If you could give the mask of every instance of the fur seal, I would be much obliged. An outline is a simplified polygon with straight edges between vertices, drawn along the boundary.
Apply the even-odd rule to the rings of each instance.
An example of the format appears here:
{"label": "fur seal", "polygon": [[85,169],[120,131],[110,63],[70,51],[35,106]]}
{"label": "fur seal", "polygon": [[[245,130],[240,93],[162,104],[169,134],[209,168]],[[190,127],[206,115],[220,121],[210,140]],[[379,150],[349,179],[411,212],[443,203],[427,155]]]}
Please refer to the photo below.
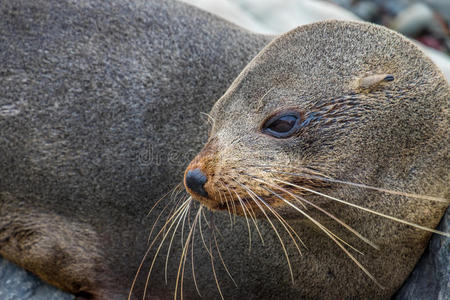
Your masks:
{"label": "fur seal", "polygon": [[[98,1],[20,0],[0,2],[0,254],[52,284],[81,298],[98,299],[124,299],[128,295],[133,277],[147,248],[147,235],[154,220],[146,215],[155,202],[182,177],[183,169],[207,137],[207,127],[199,112],[207,112],[241,70],[271,38],[253,34],[203,11],[177,1]],[[164,298],[166,294],[162,283],[151,293]],[[134,296],[141,296],[145,278],[134,288]]]}
{"label": "fur seal", "polygon": [[[48,282],[74,294],[81,299],[123,299],[129,295],[132,279],[148,246],[148,232],[159,215],[170,222],[170,212],[177,212],[173,201],[163,209],[157,206],[149,217],[145,217],[150,208],[169,190],[180,175],[191,153],[200,149],[207,131],[199,117],[199,112],[208,111],[239,72],[273,37],[252,34],[184,4],[170,1],[48,1],[5,1],[0,4],[0,140],[0,254],[33,272]],[[196,270],[186,268],[184,284],[185,299],[198,299],[197,286],[204,299],[217,299],[216,281],[220,284],[225,298],[235,299],[308,298],[323,292],[320,297],[356,293],[361,297],[386,295],[390,292],[379,291],[365,275],[328,239],[316,240],[321,231],[291,212],[290,224],[305,240],[309,249],[301,256],[289,255],[297,284],[292,285],[282,248],[269,222],[256,221],[259,230],[250,233],[252,240],[263,237],[264,245],[253,242],[251,253],[243,240],[247,227],[246,218],[236,218],[234,228],[221,226],[217,236],[205,231],[204,242],[195,231],[192,239]],[[178,260],[172,259],[184,249],[174,242],[184,235],[178,231],[171,250],[162,247],[161,252],[169,254],[167,280],[170,285],[165,285],[165,261],[156,261],[147,296],[163,299],[173,298],[173,283],[177,282]],[[357,221],[350,217],[343,219],[367,236],[393,234],[391,223],[384,224],[362,213]],[[354,81],[355,86],[383,88],[395,74],[375,74],[373,69],[367,71],[368,75]],[[378,275],[387,269],[376,270],[377,262],[386,263],[385,253],[364,248],[367,262],[357,257],[382,284],[384,278]],[[358,196],[396,202],[400,217],[408,212],[400,206],[403,198],[383,197],[366,190],[357,190]],[[142,298],[148,264],[144,264],[131,294],[131,298]],[[202,224],[215,228],[229,219],[227,213],[215,212]],[[426,236],[412,241],[397,240],[407,248],[426,244]],[[412,268],[414,258],[410,258],[395,278],[396,282]],[[343,218],[350,210],[329,205],[327,209]],[[325,220],[323,224],[347,240],[358,245],[332,224]],[[336,279],[344,273],[354,279],[348,288]],[[193,169],[192,182],[204,181],[204,175]],[[432,227],[440,212],[421,223]],[[355,189],[342,187],[341,194],[354,196]],[[401,189],[411,191],[410,184],[397,179]],[[292,243],[285,242],[289,254],[296,250]],[[405,250],[404,255],[412,253],[417,257],[420,250]],[[425,77],[438,74],[431,66]],[[212,245],[211,257],[202,249]],[[147,257],[151,261],[156,255],[152,248]],[[222,250],[220,257],[214,246],[215,241]],[[227,277],[230,271],[239,288]],[[359,226],[365,221],[378,227]],[[366,170],[371,182],[374,170]],[[424,219],[430,216],[426,202]],[[226,270],[220,263],[221,258],[229,266]],[[415,51],[418,62],[425,59]],[[430,189],[423,192],[439,196]],[[399,224],[398,230],[410,230]],[[424,82],[423,71],[418,82]],[[428,172],[418,168],[430,179]],[[329,264],[330,256],[336,262]]]}
{"label": "fur seal", "polygon": [[[266,238],[271,226],[279,238],[279,255],[275,257],[273,249],[255,246],[252,250],[250,273],[239,267],[233,279],[240,284],[239,292],[240,298],[269,299],[389,299],[401,285],[413,268],[448,205],[449,193],[449,113],[450,87],[444,76],[417,46],[395,32],[379,26],[360,22],[326,21],[300,27],[275,39],[250,62],[215,105],[210,114],[212,125],[207,143],[186,169],[184,183],[192,199],[202,204],[191,213],[191,224],[198,226],[206,209],[215,218],[225,222],[227,213],[243,216],[248,226],[249,241],[262,231],[261,239]],[[233,236],[222,224],[215,221],[213,228],[225,236],[221,258],[233,267],[245,264],[245,260],[233,257],[237,252],[246,253],[244,247],[233,241]],[[232,284],[223,279],[220,284],[216,281],[220,293],[238,299],[231,291]],[[185,244],[189,244],[197,226],[191,226]],[[257,229],[256,217],[265,218],[264,225]],[[238,231],[241,237],[247,235],[244,223]],[[272,248],[277,241],[276,237],[268,243]]]}

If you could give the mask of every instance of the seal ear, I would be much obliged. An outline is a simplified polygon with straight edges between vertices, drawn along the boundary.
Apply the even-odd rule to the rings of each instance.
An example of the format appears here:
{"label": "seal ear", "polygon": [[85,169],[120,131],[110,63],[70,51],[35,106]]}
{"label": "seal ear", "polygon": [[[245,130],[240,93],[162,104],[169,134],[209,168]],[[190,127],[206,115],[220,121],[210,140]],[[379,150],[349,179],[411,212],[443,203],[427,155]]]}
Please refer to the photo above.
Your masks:
{"label": "seal ear", "polygon": [[380,84],[384,82],[389,82],[394,80],[394,76],[390,74],[375,74],[377,75],[372,75],[361,78],[358,81],[358,87],[361,89],[370,89],[374,88]]}

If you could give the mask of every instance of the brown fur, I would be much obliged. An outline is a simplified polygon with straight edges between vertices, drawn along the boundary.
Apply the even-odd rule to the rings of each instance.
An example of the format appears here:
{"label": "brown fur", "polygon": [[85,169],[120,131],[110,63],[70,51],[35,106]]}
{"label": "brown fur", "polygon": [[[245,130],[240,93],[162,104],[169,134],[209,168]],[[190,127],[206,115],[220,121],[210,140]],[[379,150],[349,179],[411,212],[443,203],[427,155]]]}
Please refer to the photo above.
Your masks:
{"label": "brown fur", "polygon": [[[194,198],[210,209],[250,215],[252,210],[262,217],[272,211],[262,204],[263,200],[286,218],[308,247],[301,258],[293,258],[295,285],[280,295],[276,282],[280,278],[267,276],[258,297],[271,299],[271,292],[284,299],[387,299],[396,291],[411,271],[426,246],[430,233],[400,224],[284,183],[288,182],[380,212],[432,228],[437,225],[447,205],[445,198],[449,199],[448,110],[450,87],[443,75],[419,49],[403,37],[385,28],[365,23],[328,21],[300,27],[274,40],[254,58],[210,111],[214,121],[209,140],[186,171],[198,168],[208,177],[205,187],[208,197],[201,197],[189,190]],[[274,194],[269,188],[303,210],[289,193],[298,195],[338,217],[379,246],[379,250],[368,247],[330,218],[305,202],[306,213],[367,255],[354,255],[385,288],[380,288],[361,270],[316,226]],[[261,133],[261,127],[268,118],[283,110],[297,110],[304,121],[310,118],[310,122],[299,129],[292,138],[278,139]],[[444,202],[408,198],[317,179],[316,175],[393,190],[438,197]],[[276,265],[283,263],[283,255],[272,257],[273,261],[264,260],[265,250],[258,248],[253,254],[252,264],[258,264],[258,272],[275,275]]]}

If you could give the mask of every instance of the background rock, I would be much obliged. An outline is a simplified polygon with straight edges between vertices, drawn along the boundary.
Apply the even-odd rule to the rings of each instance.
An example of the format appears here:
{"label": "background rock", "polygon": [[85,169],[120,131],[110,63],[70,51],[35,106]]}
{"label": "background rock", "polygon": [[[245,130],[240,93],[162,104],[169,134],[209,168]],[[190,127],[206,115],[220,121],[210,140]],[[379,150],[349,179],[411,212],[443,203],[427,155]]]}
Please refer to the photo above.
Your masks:
{"label": "background rock", "polygon": [[43,282],[38,278],[30,273],[10,262],[5,260],[0,257],[0,299],[3,300],[69,300],[74,299],[74,296],[65,293]]}
{"label": "background rock", "polygon": [[[429,245],[416,267],[406,282],[394,298],[396,300],[413,300],[434,299],[445,300],[450,299],[450,238],[448,238],[435,234],[430,241]],[[450,232],[450,208],[448,208],[446,214],[438,227],[439,231]]]}

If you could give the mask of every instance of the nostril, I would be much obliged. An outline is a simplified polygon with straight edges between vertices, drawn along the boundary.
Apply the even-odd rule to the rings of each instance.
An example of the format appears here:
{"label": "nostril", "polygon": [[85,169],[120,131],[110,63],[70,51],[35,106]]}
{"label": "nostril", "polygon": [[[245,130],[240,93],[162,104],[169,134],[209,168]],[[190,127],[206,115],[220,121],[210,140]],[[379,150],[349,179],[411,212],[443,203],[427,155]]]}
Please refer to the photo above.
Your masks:
{"label": "nostril", "polygon": [[204,188],[204,184],[207,182],[207,178],[205,174],[199,169],[198,168],[193,170],[189,170],[186,175],[185,180],[186,186],[197,194],[202,196],[204,197],[208,197],[208,195]]}

